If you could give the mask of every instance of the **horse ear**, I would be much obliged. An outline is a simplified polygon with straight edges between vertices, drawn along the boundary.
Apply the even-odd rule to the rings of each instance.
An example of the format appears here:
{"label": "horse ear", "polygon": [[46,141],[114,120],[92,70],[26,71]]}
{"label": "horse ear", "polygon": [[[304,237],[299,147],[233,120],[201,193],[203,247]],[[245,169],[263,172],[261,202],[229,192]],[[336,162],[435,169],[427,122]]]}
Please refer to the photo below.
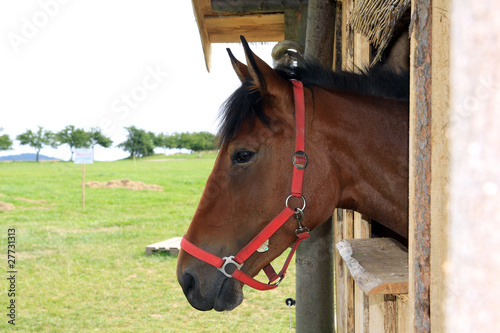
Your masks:
{"label": "horse ear", "polygon": [[249,72],[248,67],[239,61],[235,58],[232,52],[228,47],[227,49],[226,49],[230,58],[233,68],[235,71],[238,77],[242,83],[246,81],[247,80],[249,76]]}
{"label": "horse ear", "polygon": [[280,93],[282,89],[286,89],[289,85],[287,81],[277,74],[267,63],[262,60],[252,52],[246,40],[243,36],[240,36],[244,49],[248,66],[248,70],[250,74],[253,79],[256,88],[262,92],[267,92],[271,94],[276,96]]}

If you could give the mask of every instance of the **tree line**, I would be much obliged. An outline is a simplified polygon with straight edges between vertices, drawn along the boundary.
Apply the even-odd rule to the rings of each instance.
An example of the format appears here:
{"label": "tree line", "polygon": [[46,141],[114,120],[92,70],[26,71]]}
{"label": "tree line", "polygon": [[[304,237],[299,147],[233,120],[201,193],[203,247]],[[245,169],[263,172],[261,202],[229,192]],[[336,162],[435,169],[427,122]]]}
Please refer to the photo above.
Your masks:
{"label": "tree line", "polygon": [[[198,132],[192,133],[188,132],[168,134],[164,133],[156,134],[152,132],[139,129],[134,126],[126,127],[127,132],[127,139],[116,146],[129,153],[131,158],[149,156],[154,154],[154,149],[158,147],[168,149],[176,148],[180,149],[185,148],[196,152],[215,149],[216,145],[216,138],[214,134],[207,132]],[[94,127],[89,132],[81,128],[77,128],[71,124],[58,132],[54,132],[47,130],[40,126],[37,131],[28,130],[15,138],[22,145],[27,145],[35,149],[36,153],[36,160],[38,163],[40,150],[44,147],[49,147],[56,148],[62,145],[67,144],[70,148],[72,161],[75,148],[93,148],[97,145],[107,148],[112,147],[113,141],[102,133],[100,128]],[[12,139],[6,134],[0,136],[0,151],[11,149],[13,144]],[[3,129],[4,128],[0,128],[0,133]]]}

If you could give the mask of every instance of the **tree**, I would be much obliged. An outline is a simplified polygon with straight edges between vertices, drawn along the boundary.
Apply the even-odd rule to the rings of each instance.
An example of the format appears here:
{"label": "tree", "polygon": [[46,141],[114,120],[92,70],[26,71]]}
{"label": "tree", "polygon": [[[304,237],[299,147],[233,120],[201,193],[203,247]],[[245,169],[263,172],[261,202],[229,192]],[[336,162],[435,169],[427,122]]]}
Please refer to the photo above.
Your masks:
{"label": "tree", "polygon": [[216,137],[214,134],[207,132],[196,132],[198,133],[193,133],[189,135],[188,148],[196,152],[215,149],[215,143]]}
{"label": "tree", "polygon": [[36,133],[30,130],[28,130],[24,133],[17,136],[16,139],[19,140],[21,145],[28,145],[36,149],[36,162],[40,161],[39,160],[39,154],[41,149],[45,146],[50,146],[55,148],[57,144],[54,133],[50,131],[42,129],[44,128],[40,126]]}
{"label": "tree", "polygon": [[138,129],[134,126],[124,127],[128,131],[127,140],[121,143],[117,146],[130,153],[130,157],[134,158],[137,157],[143,157],[153,155],[155,146],[150,131],[149,133],[142,129]]}
{"label": "tree", "polygon": [[89,131],[90,140],[90,144],[93,150],[96,145],[99,145],[104,148],[107,148],[111,146],[113,142],[109,137],[104,136],[104,133],[103,135],[100,128],[93,127],[95,128],[91,128],[90,133]]}
{"label": "tree", "polygon": [[68,125],[62,130],[57,133],[56,136],[57,141],[62,144],[68,144],[70,148],[71,154],[71,161],[73,158],[74,148],[89,148],[91,145],[91,137],[89,133],[80,128],[76,128],[72,125]]}
{"label": "tree", "polygon": [[[11,149],[13,143],[10,138],[9,135],[5,134],[0,136],[0,151],[5,150],[7,150]],[[0,127],[0,132],[4,130]]]}

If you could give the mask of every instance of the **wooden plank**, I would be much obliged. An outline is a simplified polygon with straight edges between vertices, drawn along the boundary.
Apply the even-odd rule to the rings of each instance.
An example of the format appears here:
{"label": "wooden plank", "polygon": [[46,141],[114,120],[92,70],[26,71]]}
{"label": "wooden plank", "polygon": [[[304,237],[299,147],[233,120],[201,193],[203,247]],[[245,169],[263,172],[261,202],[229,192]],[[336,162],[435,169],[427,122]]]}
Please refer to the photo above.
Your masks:
{"label": "wooden plank", "polygon": [[370,64],[370,46],[367,38],[359,33],[354,33],[354,60],[355,70],[358,71],[361,69],[368,68]]}
{"label": "wooden plank", "polygon": [[435,333],[446,332],[444,311],[446,299],[446,293],[448,285],[443,268],[447,260],[448,248],[448,190],[450,162],[449,164],[448,133],[450,114],[450,96],[449,92],[450,86],[449,77],[450,59],[449,54],[450,47],[449,16],[450,0],[433,0],[432,5],[432,95],[431,101],[432,117],[432,137],[431,176],[432,180],[431,193],[431,245],[430,272],[431,276],[430,291],[431,331]]}
{"label": "wooden plank", "polygon": [[156,252],[168,252],[169,255],[174,256],[178,256],[180,249],[180,244],[182,237],[175,237],[161,242],[149,245],[146,248],[146,255],[150,255]]}
{"label": "wooden plank", "polygon": [[[345,291],[346,287],[345,283],[346,279],[344,277],[347,271],[347,269],[338,250],[335,250],[335,263],[336,303],[336,321],[337,333],[341,333],[346,332],[347,320],[347,313],[346,309],[347,307],[345,297],[346,292]],[[343,209],[336,209],[333,216],[334,222],[334,242],[337,243],[344,239],[344,230],[345,214]]]}
{"label": "wooden plank", "polygon": [[208,35],[206,27],[204,22],[204,18],[205,14],[209,11],[210,5],[209,1],[205,0],[192,0],[193,11],[198,27],[204,55],[206,67],[208,72],[210,72],[211,64],[211,46]]}
{"label": "wooden plank", "polygon": [[[358,285],[355,282],[354,293],[355,315],[355,333],[369,333],[369,302],[368,295],[360,289]],[[371,226],[370,219],[360,213],[354,212],[354,239],[361,239],[370,238],[371,234]]]}
{"label": "wooden plank", "polygon": [[[346,261],[343,260],[345,268],[344,267],[345,275],[344,273],[345,294],[344,294],[346,309],[346,332],[350,333],[355,331],[355,321],[354,314],[355,316],[354,289],[354,279],[346,265]],[[350,210],[344,210],[345,220],[343,225],[344,229],[343,233],[344,237],[344,240],[352,239],[354,236],[354,211]]]}
{"label": "wooden plank", "polygon": [[370,314],[369,319],[369,333],[379,333],[384,332],[385,327],[384,322],[384,314],[385,306],[384,295],[373,295],[369,297],[369,310]]}
{"label": "wooden plank", "polygon": [[369,320],[370,316],[369,309],[369,296],[363,291],[359,287],[355,282],[354,292],[355,312],[355,333],[369,333]]}
{"label": "wooden plank", "polygon": [[430,261],[431,235],[430,231],[431,209],[431,120],[432,54],[432,17],[432,0],[412,0],[412,12],[411,61],[410,103],[409,172],[409,254],[411,260],[410,269],[409,302],[412,306],[409,317],[413,319],[411,326],[413,332],[430,332]]}
{"label": "wooden plank", "polygon": [[343,26],[342,33],[342,56],[343,70],[354,71],[354,35],[355,35],[353,30],[348,23],[351,14],[354,8],[354,0],[344,0],[342,4],[342,22]]}
{"label": "wooden plank", "polygon": [[357,239],[370,238],[371,236],[371,222],[369,218],[368,217],[356,212],[354,212],[354,222],[353,220],[354,228],[354,238]]}
{"label": "wooden plank", "polygon": [[372,238],[370,239],[345,239],[335,245],[336,246],[343,260],[360,289],[369,295],[382,294],[396,294],[408,292],[408,254],[399,243],[389,238]]}
{"label": "wooden plank", "polygon": [[397,323],[398,333],[403,333],[410,332],[410,327],[411,319],[409,316],[409,308],[410,308],[408,300],[408,294],[397,294],[396,297],[396,305],[398,310],[397,313]]}
{"label": "wooden plank", "polygon": [[392,294],[385,294],[384,297],[384,333],[394,333],[398,332],[397,321],[397,309],[396,296]]}
{"label": "wooden plank", "polygon": [[263,42],[280,41],[284,39],[285,25],[284,13],[278,13],[274,14],[258,14],[239,16],[241,15],[223,16],[204,16],[204,22],[208,35],[210,43],[227,43],[240,42],[240,35],[244,35],[248,42]]}

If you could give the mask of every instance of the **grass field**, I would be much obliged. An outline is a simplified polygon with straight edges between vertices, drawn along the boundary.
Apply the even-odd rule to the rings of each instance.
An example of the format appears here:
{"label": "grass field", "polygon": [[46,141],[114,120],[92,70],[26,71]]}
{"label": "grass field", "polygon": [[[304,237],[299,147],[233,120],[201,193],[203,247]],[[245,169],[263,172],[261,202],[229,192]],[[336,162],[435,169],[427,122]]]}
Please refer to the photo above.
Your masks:
{"label": "grass field", "polygon": [[[25,163],[0,163],[0,201],[14,205],[16,209],[0,212],[0,247],[3,254],[1,264],[0,331],[41,332],[286,332],[290,330],[288,308],[285,304],[286,298],[295,296],[295,267],[292,263],[287,277],[277,290],[262,292],[245,288],[245,302],[232,312],[199,312],[189,306],[176,279],[176,258],[165,255],[145,256],[145,246],[181,235],[186,231],[214,162],[215,154],[207,154],[200,158],[196,155],[161,161],[144,159],[135,161],[99,162],[86,166],[86,181],[105,181],[124,178],[164,186],[164,191],[135,191],[126,189],[86,188],[86,206],[84,211],[81,206],[81,166],[66,162]],[[10,286],[7,260],[8,232],[10,228],[15,228],[15,298],[7,296]],[[7,307],[11,299],[15,299],[16,313],[15,326],[8,324]]]}

